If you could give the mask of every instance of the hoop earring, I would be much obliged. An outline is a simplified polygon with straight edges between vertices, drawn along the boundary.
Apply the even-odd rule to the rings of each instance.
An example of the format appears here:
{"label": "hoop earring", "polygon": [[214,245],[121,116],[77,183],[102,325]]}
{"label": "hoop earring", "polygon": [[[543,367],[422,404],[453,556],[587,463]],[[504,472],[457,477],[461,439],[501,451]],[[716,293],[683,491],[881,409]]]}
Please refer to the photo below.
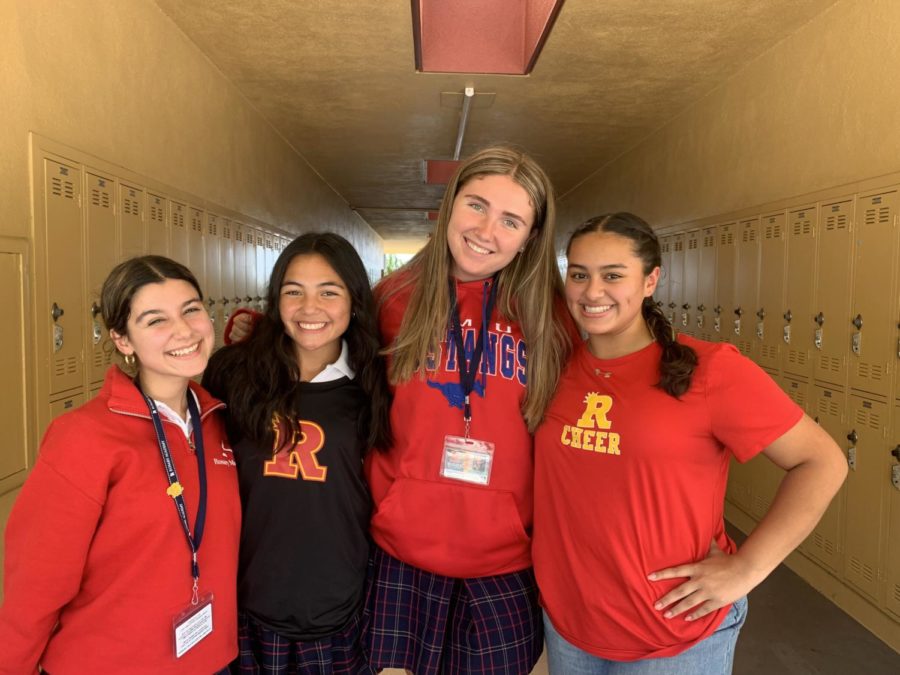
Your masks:
{"label": "hoop earring", "polygon": [[136,359],[135,355],[132,353],[130,354],[125,354],[123,357],[124,362],[127,367],[131,368],[135,367]]}

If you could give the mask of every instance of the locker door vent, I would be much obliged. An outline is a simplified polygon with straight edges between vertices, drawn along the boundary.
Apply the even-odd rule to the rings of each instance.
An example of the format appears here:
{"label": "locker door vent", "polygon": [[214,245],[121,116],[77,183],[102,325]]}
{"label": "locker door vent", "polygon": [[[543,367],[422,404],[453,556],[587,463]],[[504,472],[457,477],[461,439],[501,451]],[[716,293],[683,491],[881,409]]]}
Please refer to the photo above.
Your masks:
{"label": "locker door vent", "polygon": [[778,350],[776,346],[763,344],[761,347],[761,356],[765,358],[772,359],[777,359],[778,355]]}
{"label": "locker door vent", "polygon": [[697,239],[696,238],[692,238],[688,240],[688,249],[691,250],[697,249],[698,247]]}
{"label": "locker door vent", "polygon": [[817,412],[823,416],[840,417],[840,408],[837,401],[830,399],[832,400],[818,399]]}
{"label": "locker door vent", "polygon": [[840,358],[821,355],[819,358],[819,366],[821,370],[837,373],[841,373],[841,362]]}
{"label": "locker door vent", "polygon": [[807,355],[806,351],[794,349],[790,349],[788,353],[788,361],[793,364],[800,366],[806,365],[807,361]]}
{"label": "locker door vent", "polygon": [[756,241],[756,232],[753,228],[748,228],[743,230],[742,235],[742,243],[751,243]]}
{"label": "locker door vent", "polygon": [[746,340],[738,340],[736,345],[741,353],[746,356],[750,356],[752,351],[752,347],[750,342]]}
{"label": "locker door vent", "polygon": [[827,231],[846,229],[848,222],[848,218],[846,214],[842,213],[831,213],[826,219],[826,229]]}
{"label": "locker door vent", "polygon": [[855,417],[857,424],[869,427],[874,430],[881,430],[881,421],[880,416],[875,411],[859,409],[856,412]]}
{"label": "locker door vent", "polygon": [[[123,200],[123,210],[125,214],[130,215],[134,215],[136,216],[140,214],[139,201],[131,196],[125,196]],[[132,195],[134,194],[132,191]]]}
{"label": "locker door vent", "polygon": [[54,359],[54,375],[58,377],[75,374],[77,371],[77,360],[75,356],[58,358]]}
{"label": "locker door vent", "polygon": [[164,223],[164,216],[163,209],[158,199],[154,199],[154,203],[151,204],[150,209],[150,219],[155,222]]}
{"label": "locker door vent", "polygon": [[857,375],[861,378],[876,382],[881,382],[884,378],[884,369],[881,365],[863,362],[857,362]]}
{"label": "locker door vent", "polygon": [[873,581],[875,577],[874,572],[871,566],[863,563],[855,556],[851,556],[850,563],[851,570],[855,575],[864,579],[869,582]]}
{"label": "locker door vent", "polygon": [[873,207],[866,210],[864,221],[866,225],[870,225],[886,223],[890,222],[890,207],[886,205],[878,208]]}
{"label": "locker door vent", "polygon": [[715,244],[715,238],[713,234],[703,236],[703,248],[712,248]]}
{"label": "locker door vent", "polygon": [[110,208],[111,202],[109,193],[94,187],[91,190],[91,204],[100,208]]}
{"label": "locker door vent", "polygon": [[813,541],[815,546],[829,556],[833,556],[835,552],[835,545],[830,539],[824,536],[819,532],[815,532]]}
{"label": "locker door vent", "polygon": [[895,584],[893,588],[893,598],[895,602],[900,603],[900,584]]}
{"label": "locker door vent", "polygon": [[202,226],[201,211],[194,209],[191,215],[191,229],[196,232],[202,233]]}
{"label": "locker door vent", "polygon": [[677,240],[674,244],[674,249],[676,252],[683,251],[683,241],[681,240]]}
{"label": "locker door vent", "polygon": [[217,234],[218,229],[217,225],[214,221],[210,221],[208,225],[208,234],[212,236],[216,236]]}
{"label": "locker door vent", "polygon": [[185,218],[183,208],[179,205],[173,210],[172,217],[173,225],[178,228],[183,229],[185,226]]}
{"label": "locker door vent", "polygon": [[782,236],[782,228],[780,223],[773,224],[768,224],[766,225],[764,238],[768,240],[773,239],[780,239]]}
{"label": "locker door vent", "polygon": [[734,237],[733,232],[729,229],[727,229],[722,231],[720,238],[720,245],[732,245],[734,242]]}
{"label": "locker door vent", "polygon": [[93,364],[95,368],[101,369],[109,366],[112,362],[113,350],[95,349],[93,351]]}
{"label": "locker door vent", "polygon": [[222,237],[225,239],[231,239],[231,228],[226,224],[224,224],[222,230]]}
{"label": "locker door vent", "polygon": [[798,390],[792,390],[788,392],[790,398],[801,407],[805,405],[806,401],[806,396],[802,390],[796,389]]}
{"label": "locker door vent", "polygon": [[799,212],[794,215],[794,220],[792,224],[792,236],[809,236],[812,232],[812,222],[805,212]]}
{"label": "locker door vent", "polygon": [[52,177],[51,182],[51,191],[54,196],[62,197],[68,199],[74,199],[74,183],[68,179],[64,181],[58,177]]}

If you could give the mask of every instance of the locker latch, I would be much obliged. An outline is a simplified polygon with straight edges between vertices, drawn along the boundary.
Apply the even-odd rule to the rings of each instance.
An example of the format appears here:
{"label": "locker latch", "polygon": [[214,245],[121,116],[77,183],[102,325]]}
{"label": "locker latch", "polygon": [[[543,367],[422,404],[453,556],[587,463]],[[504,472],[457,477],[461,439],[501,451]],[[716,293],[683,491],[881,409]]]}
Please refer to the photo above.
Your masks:
{"label": "locker latch", "polygon": [[62,350],[64,343],[64,331],[62,326],[57,323],[58,319],[64,315],[64,310],[55,302],[54,302],[51,309],[51,316],[54,323],[53,326],[53,333],[52,337],[54,354]]}
{"label": "locker latch", "polygon": [[859,313],[852,321],[852,323],[857,330],[851,337],[851,349],[853,353],[859,356],[861,352],[861,330],[863,323],[861,315]]}
{"label": "locker latch", "polygon": [[764,319],[766,315],[766,311],[762,308],[755,313],[760,320],[758,322],[756,328],[756,334],[759,339],[763,339],[764,333]]}
{"label": "locker latch", "polygon": [[823,341],[823,331],[822,327],[824,323],[824,316],[822,312],[819,312],[814,318],[815,323],[819,326],[814,333],[814,344],[817,349],[822,349]]}
{"label": "locker latch", "polygon": [[705,321],[705,315],[702,313],[705,312],[705,305],[701,303],[697,308],[698,309],[697,322],[697,328],[703,328]]}
{"label": "locker latch", "polygon": [[857,450],[856,445],[858,441],[857,431],[853,430],[847,435],[847,440],[850,441],[851,445],[848,449],[848,465],[851,470],[856,471]]}
{"label": "locker latch", "polygon": [[734,322],[734,331],[735,335],[741,335],[741,317],[743,313],[743,309],[739,307],[734,310],[734,314],[738,317]]}
{"label": "locker latch", "polygon": [[683,327],[688,327],[689,317],[688,311],[690,308],[690,304],[686,303],[681,306],[685,310],[681,315],[681,322]]}
{"label": "locker latch", "polygon": [[91,306],[90,311],[92,319],[92,341],[94,345],[98,345],[102,339],[102,328],[99,321],[97,320],[97,316],[100,312],[101,308],[95,300]]}
{"label": "locker latch", "polygon": [[[891,465],[891,480],[892,484],[896,489],[900,490],[900,463],[894,463]],[[891,451],[892,456],[899,462],[900,462],[900,444]]]}
{"label": "locker latch", "polygon": [[790,344],[791,334],[791,328],[789,324],[792,320],[792,313],[790,309],[788,309],[783,316],[788,325],[785,325],[783,329],[783,339],[785,343]]}
{"label": "locker latch", "polygon": [[668,306],[670,310],[667,318],[670,324],[674,325],[675,321],[675,313],[674,311],[677,306],[675,302],[670,302]]}

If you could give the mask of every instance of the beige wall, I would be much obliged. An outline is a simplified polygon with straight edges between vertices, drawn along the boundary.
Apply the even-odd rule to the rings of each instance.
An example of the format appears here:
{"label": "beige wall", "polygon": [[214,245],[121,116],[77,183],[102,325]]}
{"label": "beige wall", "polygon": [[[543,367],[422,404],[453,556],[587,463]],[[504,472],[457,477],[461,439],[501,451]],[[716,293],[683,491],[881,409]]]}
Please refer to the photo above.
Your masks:
{"label": "beige wall", "polygon": [[565,234],[588,217],[609,211],[631,210],[659,227],[703,218],[900,170],[900,91],[895,84],[900,67],[900,42],[895,38],[900,21],[900,4],[894,0],[842,0],[747,66],[729,80],[623,156],[602,168],[562,199],[559,230]]}
{"label": "beige wall", "polygon": [[0,180],[4,186],[0,193],[0,235],[28,236],[28,131],[32,131],[155,180],[293,233],[317,228],[337,231],[352,239],[368,268],[381,269],[382,241],[251,106],[223,76],[150,0],[124,0],[103,4],[88,0],[0,0]]}

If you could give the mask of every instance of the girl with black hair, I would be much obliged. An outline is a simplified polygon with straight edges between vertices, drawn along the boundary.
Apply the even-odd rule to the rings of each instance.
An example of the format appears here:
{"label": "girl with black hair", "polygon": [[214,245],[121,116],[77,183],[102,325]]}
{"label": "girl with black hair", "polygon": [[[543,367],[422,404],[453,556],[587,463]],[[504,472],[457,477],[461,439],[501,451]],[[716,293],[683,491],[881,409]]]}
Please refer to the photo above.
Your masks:
{"label": "girl with black hair", "polygon": [[[660,244],[649,225],[632,214],[618,213],[591,219],[574,231],[567,248],[566,300],[573,318],[588,338],[569,361],[543,423],[536,433],[534,564],[542,601],[550,669],[554,675],[730,673],[735,642],[746,613],[746,596],[808,535],[841,485],[847,466],[837,444],[779,389],[773,380],[732,346],[677,336],[652,299],[660,273]],[[761,452],[787,473],[769,511],[739,550],[724,532],[723,507],[730,457],[746,461]]]}
{"label": "girl with black hair", "polygon": [[363,459],[370,448],[389,445],[389,394],[379,345],[374,302],[363,264],[349,242],[333,233],[308,233],[288,244],[274,265],[268,289],[266,312],[258,318],[250,340],[222,348],[212,358],[203,383],[228,404],[228,429],[238,467],[244,522],[241,538],[238,590],[240,655],[238,665],[240,673],[371,673],[360,646],[360,615],[369,549],[367,533],[372,502],[363,474]]}

